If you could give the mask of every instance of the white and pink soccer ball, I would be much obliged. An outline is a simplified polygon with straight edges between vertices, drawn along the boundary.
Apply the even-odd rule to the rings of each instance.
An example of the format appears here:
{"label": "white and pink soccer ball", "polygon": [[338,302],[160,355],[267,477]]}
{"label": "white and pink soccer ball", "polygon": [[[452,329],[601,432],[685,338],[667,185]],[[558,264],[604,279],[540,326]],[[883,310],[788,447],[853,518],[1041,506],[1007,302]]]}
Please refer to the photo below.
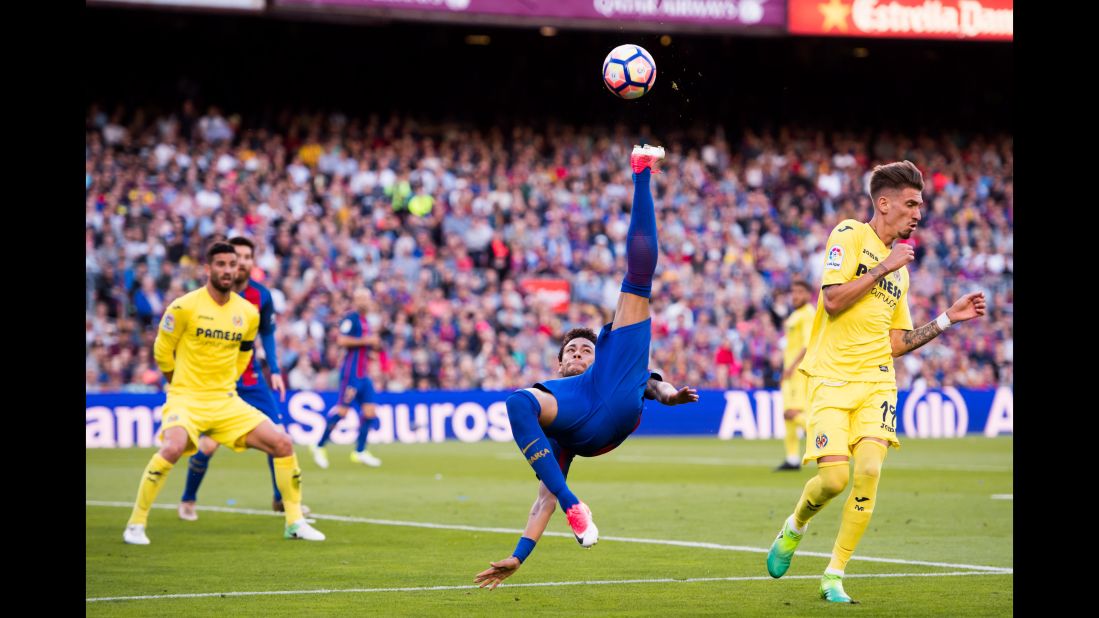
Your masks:
{"label": "white and pink soccer ball", "polygon": [[612,93],[621,98],[628,99],[636,99],[647,93],[655,85],[656,71],[656,66],[650,54],[643,48],[637,45],[628,44],[618,46],[609,53],[603,64],[603,79],[606,86]]}

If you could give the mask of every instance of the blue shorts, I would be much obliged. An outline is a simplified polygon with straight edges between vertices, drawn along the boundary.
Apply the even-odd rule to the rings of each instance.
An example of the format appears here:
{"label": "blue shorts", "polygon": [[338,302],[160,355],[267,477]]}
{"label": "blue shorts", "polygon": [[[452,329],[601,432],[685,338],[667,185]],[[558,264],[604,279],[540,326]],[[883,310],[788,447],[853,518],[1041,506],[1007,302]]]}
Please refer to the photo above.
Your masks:
{"label": "blue shorts", "polygon": [[247,403],[260,411],[278,425],[284,425],[282,409],[277,400],[273,391],[261,379],[256,386],[250,387],[238,387],[237,391],[239,396]]}
{"label": "blue shorts", "polygon": [[589,457],[605,453],[621,444],[638,427],[643,409],[646,384],[652,374],[647,366],[651,336],[651,318],[641,322],[612,331],[611,324],[605,325],[599,333],[595,347],[595,359],[590,367],[580,375],[541,382],[534,386],[553,395],[558,403],[557,418],[543,430],[552,443],[556,442],[555,455],[559,451]]}
{"label": "blue shorts", "polygon": [[360,409],[362,405],[375,403],[375,390],[372,380],[368,377],[357,378],[349,377],[341,377],[341,383],[339,391],[339,405],[350,406]]}

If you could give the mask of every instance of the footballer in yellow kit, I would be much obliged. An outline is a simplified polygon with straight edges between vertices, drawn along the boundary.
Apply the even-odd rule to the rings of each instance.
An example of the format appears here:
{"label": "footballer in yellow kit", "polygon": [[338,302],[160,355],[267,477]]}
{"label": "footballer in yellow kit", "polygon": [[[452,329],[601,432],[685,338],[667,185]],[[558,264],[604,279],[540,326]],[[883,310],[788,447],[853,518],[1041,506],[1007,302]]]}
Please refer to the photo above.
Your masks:
{"label": "footballer in yellow kit", "polygon": [[800,470],[802,459],[799,455],[799,445],[798,428],[806,429],[807,405],[807,377],[798,370],[809,344],[815,308],[809,302],[812,292],[810,285],[802,280],[796,280],[791,283],[790,296],[793,310],[783,323],[785,341],[781,393],[784,413],[785,435],[784,439],[785,459],[774,471]]}
{"label": "footballer in yellow kit", "polygon": [[[864,437],[877,437],[895,447],[901,446],[895,432],[897,391],[889,333],[892,328],[911,332],[912,324],[907,295],[909,280],[907,269],[903,266],[879,279],[869,291],[836,316],[829,315],[823,301],[817,305],[809,345],[799,371],[808,377],[810,422],[803,464],[828,455],[849,455],[853,446]],[[890,252],[869,224],[849,219],[841,222],[829,236],[822,288],[851,281],[877,267]]]}
{"label": "footballer in yellow kit", "polygon": [[855,603],[842,587],[845,568],[870,521],[876,502],[880,473],[889,446],[899,447],[896,431],[897,386],[893,360],[929,342],[955,322],[973,319],[985,314],[985,299],[981,291],[964,295],[934,321],[914,330],[908,304],[909,277],[906,266],[916,258],[911,245],[895,242],[910,238],[921,219],[923,175],[909,160],[874,167],[869,185],[874,212],[868,224],[850,218],[837,224],[827,240],[823,276],[809,344],[799,370],[808,377],[808,425],[805,463],[816,459],[818,474],[807,482],[792,514],[786,519],[766,558],[767,572],[776,579],[786,573],[809,522],[853,480],[851,493],[843,506],[840,529],[818,591],[821,598],[829,602]]}
{"label": "footballer in yellow kit", "polygon": [[286,521],[284,538],[322,541],[326,537],[307,523],[301,511],[301,472],[290,438],[258,410],[244,402],[236,393],[236,381],[249,364],[259,325],[259,313],[251,303],[233,292],[234,278],[238,267],[235,246],[224,242],[214,242],[206,252],[207,285],[172,301],[161,320],[154,348],[155,360],[170,384],[165,405],[162,410],[161,447],[148,463],[139,484],[137,498],[122,539],[129,544],[146,545],[150,543],[145,531],[150,510],[169,473],[182,455],[196,452],[201,433],[239,452],[251,446],[271,455],[277,486],[283,495]]}
{"label": "footballer in yellow kit", "polygon": [[171,304],[162,318],[154,349],[154,355],[163,372],[175,371],[162,412],[161,438],[167,429],[180,425],[187,431],[189,439],[183,456],[196,452],[200,434],[205,433],[211,438],[237,451],[245,451],[244,436],[262,423],[266,416],[240,398],[236,391],[236,379],[247,365],[258,330],[259,314],[255,307],[240,295],[230,293],[228,302],[219,306],[204,286],[184,295]]}

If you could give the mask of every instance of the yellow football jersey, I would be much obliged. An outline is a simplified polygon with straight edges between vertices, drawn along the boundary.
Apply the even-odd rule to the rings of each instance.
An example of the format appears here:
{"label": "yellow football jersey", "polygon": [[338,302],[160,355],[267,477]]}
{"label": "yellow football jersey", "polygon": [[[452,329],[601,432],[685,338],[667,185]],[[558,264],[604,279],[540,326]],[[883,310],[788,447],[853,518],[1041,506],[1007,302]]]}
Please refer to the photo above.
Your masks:
{"label": "yellow football jersey", "polygon": [[806,375],[849,381],[896,383],[889,333],[891,329],[912,330],[912,322],[907,296],[909,276],[905,267],[888,274],[864,295],[838,315],[831,316],[824,310],[823,287],[847,282],[860,277],[887,257],[891,251],[880,239],[869,224],[849,219],[841,222],[829,236],[822,280],[822,290],[819,295],[808,349],[799,370]]}
{"label": "yellow football jersey", "polygon": [[154,347],[154,356],[162,372],[174,371],[168,394],[200,395],[204,394],[224,396],[236,392],[236,382],[250,357],[259,326],[259,314],[255,306],[238,294],[231,293],[226,304],[218,305],[204,286],[172,301],[161,320]]}
{"label": "yellow football jersey", "polygon": [[783,368],[789,368],[803,349],[808,347],[814,318],[814,309],[811,303],[807,303],[791,313],[784,322],[785,339],[784,360]]}

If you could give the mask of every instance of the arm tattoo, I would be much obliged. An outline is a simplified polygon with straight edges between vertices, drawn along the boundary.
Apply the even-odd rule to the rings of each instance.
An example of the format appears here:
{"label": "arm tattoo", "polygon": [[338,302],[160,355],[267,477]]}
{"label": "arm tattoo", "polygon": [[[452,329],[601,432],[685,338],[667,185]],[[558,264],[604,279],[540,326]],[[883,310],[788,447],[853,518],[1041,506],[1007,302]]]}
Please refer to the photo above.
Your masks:
{"label": "arm tattoo", "polygon": [[914,350],[924,345],[942,333],[937,324],[933,321],[915,330],[906,332],[903,336],[903,341],[906,347],[906,353]]}

